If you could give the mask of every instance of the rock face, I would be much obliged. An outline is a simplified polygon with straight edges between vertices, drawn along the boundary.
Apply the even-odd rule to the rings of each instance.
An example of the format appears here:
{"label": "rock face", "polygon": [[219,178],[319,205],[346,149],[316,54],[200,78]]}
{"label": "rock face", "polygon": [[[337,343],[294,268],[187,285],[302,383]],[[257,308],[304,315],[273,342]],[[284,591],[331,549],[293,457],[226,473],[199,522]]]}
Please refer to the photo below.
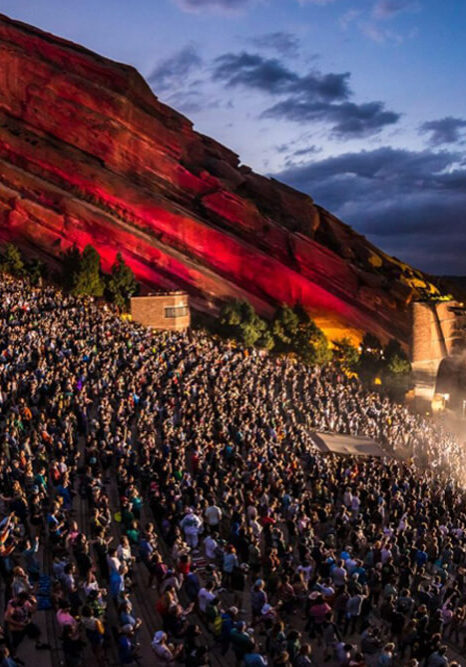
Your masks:
{"label": "rock face", "polygon": [[109,60],[71,43],[0,15],[0,237],[33,246],[54,258],[75,242],[80,249],[91,242],[101,255],[104,268],[108,270],[119,250],[144,285],[187,289],[196,308],[215,311],[223,300],[231,297],[248,298],[262,314],[270,315],[277,304],[301,302],[324,327],[369,330],[385,339],[392,335],[406,342],[409,330],[408,303],[420,288],[433,289],[420,273],[380,252],[369,242],[314,203],[312,198],[240,165],[238,156],[212,139],[194,131],[190,120],[158,101],[141,76],[133,68]]}

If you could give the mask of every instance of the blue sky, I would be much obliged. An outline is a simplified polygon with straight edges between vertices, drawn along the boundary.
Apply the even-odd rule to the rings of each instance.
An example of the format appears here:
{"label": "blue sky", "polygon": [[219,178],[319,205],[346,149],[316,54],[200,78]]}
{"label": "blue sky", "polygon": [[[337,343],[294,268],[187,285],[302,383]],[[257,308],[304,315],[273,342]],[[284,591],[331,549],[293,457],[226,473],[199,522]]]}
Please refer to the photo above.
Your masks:
{"label": "blue sky", "polygon": [[0,11],[80,43],[108,57],[134,65],[148,81],[159,98],[189,116],[199,131],[211,135],[237,152],[244,163],[303,190],[385,250],[430,272],[466,274],[466,91],[463,78],[466,61],[466,2],[459,0],[237,0],[74,0],[0,0]]}

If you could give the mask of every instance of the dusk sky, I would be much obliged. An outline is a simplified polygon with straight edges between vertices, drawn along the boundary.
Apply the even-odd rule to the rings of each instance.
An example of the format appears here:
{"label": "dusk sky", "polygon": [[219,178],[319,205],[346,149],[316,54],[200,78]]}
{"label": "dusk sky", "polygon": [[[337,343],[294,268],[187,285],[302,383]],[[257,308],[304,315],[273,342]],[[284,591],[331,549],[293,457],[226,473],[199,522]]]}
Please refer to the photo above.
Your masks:
{"label": "dusk sky", "polygon": [[242,162],[304,191],[386,251],[427,271],[466,275],[466,87],[464,79],[466,60],[466,0],[205,0],[0,0],[0,12],[68,38],[110,58],[134,65],[147,80],[158,97],[192,119],[196,129],[219,140],[237,152]]}

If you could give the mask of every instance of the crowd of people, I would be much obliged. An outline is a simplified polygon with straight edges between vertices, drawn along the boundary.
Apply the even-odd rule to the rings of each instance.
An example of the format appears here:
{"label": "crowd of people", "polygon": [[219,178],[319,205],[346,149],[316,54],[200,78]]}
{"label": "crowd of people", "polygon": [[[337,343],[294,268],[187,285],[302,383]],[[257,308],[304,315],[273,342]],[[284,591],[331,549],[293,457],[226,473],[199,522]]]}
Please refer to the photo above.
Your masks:
{"label": "crowd of people", "polygon": [[[32,287],[28,282],[3,276],[0,285],[0,502],[0,570],[5,606],[0,634],[0,664],[7,667],[24,664],[24,649],[50,651],[37,619],[42,609],[52,608],[66,666],[113,663],[115,654],[121,664],[177,664],[195,667],[214,665],[305,667],[325,663],[342,667],[389,667],[393,665],[444,667],[462,664],[451,659],[448,646],[463,655],[466,647],[466,496],[460,479],[466,471],[466,456],[461,443],[437,425],[366,389],[333,365],[316,369],[291,359],[243,349],[200,332],[157,333],[120,318],[106,306],[60,292],[52,286]],[[385,448],[387,458],[346,457],[319,452],[312,437],[315,430],[372,436]],[[143,620],[135,612],[135,591],[141,571],[158,623],[150,629],[151,647],[141,646]],[[391,455],[401,450],[409,455],[405,460]]]}

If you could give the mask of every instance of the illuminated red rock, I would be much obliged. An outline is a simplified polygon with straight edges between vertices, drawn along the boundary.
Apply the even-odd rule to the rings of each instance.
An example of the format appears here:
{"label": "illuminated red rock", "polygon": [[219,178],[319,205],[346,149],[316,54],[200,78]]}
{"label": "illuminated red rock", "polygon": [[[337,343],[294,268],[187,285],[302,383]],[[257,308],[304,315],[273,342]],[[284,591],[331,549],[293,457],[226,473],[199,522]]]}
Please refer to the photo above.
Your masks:
{"label": "illuminated red rock", "polygon": [[0,15],[0,236],[35,247],[54,258],[75,242],[80,249],[91,242],[102,256],[104,268],[110,267],[119,251],[141,281],[148,286],[179,287],[189,290],[196,308],[214,310],[228,297],[247,297],[262,314],[270,314],[278,303],[301,302],[323,325],[373,331],[383,337],[394,336],[406,341],[409,326],[407,305],[415,292],[406,283],[412,275],[410,269],[384,255],[355,232],[315,204],[311,198],[239,164],[238,156],[212,139],[195,132],[189,119],[158,101],[144,80],[133,68],[110,61],[81,47]]}

